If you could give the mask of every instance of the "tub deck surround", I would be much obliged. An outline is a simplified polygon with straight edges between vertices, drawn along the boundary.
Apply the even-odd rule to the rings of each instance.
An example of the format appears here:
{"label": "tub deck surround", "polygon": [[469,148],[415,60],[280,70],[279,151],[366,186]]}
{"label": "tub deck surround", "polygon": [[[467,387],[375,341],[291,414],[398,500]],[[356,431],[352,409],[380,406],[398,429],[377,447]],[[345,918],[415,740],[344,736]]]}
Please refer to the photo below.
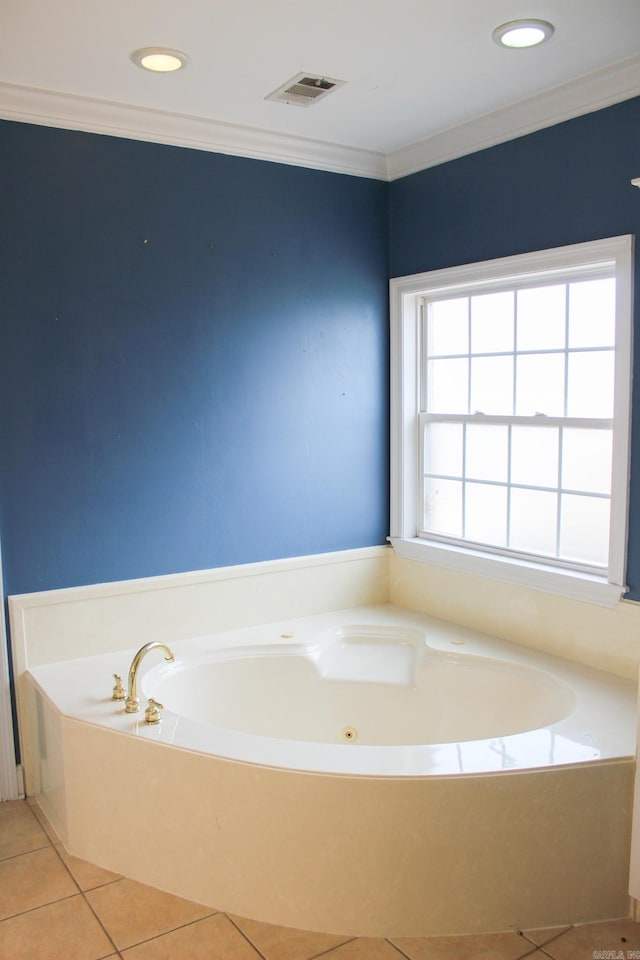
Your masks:
{"label": "tub deck surround", "polygon": [[[176,747],[249,763],[311,772],[369,776],[417,776],[469,774],[553,766],[634,756],[636,685],[629,681],[389,605],[344,610],[178,641],[171,645],[177,663],[166,663],[159,651],[152,651],[141,665],[138,681],[142,712],[132,715],[110,697],[114,672],[125,676],[136,648],[32,668],[28,676],[51,706],[65,717]],[[166,705],[159,726],[144,724],[144,708],[150,696]],[[355,731],[355,739],[345,740],[344,729]]]}
{"label": "tub deck surround", "polygon": [[152,640],[168,642],[216,631],[269,622],[291,616],[303,616],[363,604],[388,602],[388,566],[392,549],[386,545],[330,553],[252,563],[170,575],[76,587],[8,597],[15,675],[19,676],[27,667],[137,646]]}
{"label": "tub deck surround", "polygon": [[[308,665],[329,685],[376,686],[382,695],[401,689],[410,696],[418,691],[421,653],[429,666],[460,669],[473,659],[489,674],[505,670],[518,698],[537,689],[542,727],[476,740],[423,744],[387,743],[343,742],[337,738],[353,717],[336,717],[336,743],[284,739],[291,718],[277,719],[268,737],[260,734],[260,711],[248,719],[253,731],[229,729],[195,716],[208,705],[194,692],[189,719],[167,708],[160,726],[146,727],[110,698],[113,672],[125,672],[136,648],[32,668],[20,689],[34,736],[29,784],[71,853],[115,872],[218,909],[285,926],[353,936],[428,936],[518,929],[628,916],[628,867],[634,766],[635,692],[631,682],[384,604],[289,620],[173,642],[176,665],[146,659],[139,681],[144,695],[181,698],[181,672],[256,663],[257,647],[267,654],[259,666],[308,654]],[[463,684],[452,714],[468,709],[472,688]],[[545,715],[545,689],[553,691],[552,715]],[[363,681],[355,680],[364,653]],[[520,681],[534,677],[536,686],[528,689]]]}
{"label": "tub deck surround", "polygon": [[499,637],[636,681],[640,664],[640,603],[624,600],[612,608],[600,606],[402,557],[392,553],[390,560],[389,600],[398,606],[418,611]]}

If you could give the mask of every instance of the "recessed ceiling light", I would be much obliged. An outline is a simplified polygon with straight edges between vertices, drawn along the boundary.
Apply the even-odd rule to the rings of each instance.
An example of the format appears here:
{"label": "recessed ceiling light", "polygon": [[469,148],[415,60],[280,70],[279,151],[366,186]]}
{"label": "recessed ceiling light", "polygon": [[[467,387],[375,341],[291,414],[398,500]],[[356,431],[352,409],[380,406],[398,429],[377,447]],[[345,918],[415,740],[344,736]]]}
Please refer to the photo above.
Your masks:
{"label": "recessed ceiling light", "polygon": [[554,31],[554,27],[550,22],[534,19],[525,19],[507,22],[493,30],[492,37],[497,44],[511,48],[523,48],[537,45],[550,38]]}
{"label": "recessed ceiling light", "polygon": [[137,50],[130,57],[136,65],[146,70],[163,73],[172,72],[176,71],[187,65],[188,61],[187,55],[178,50],[163,48],[148,47]]}

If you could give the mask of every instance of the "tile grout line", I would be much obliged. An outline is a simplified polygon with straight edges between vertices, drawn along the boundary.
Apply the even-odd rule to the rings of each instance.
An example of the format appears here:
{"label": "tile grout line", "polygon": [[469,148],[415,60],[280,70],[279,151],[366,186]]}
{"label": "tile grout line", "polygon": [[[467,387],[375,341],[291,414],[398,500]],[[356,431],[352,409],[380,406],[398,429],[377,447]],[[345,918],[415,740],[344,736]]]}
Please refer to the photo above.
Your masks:
{"label": "tile grout line", "polygon": [[81,890],[81,894],[85,903],[88,907],[99,925],[112,945],[117,955],[121,958],[120,952],[111,935],[87,898],[84,891]]}
{"label": "tile grout line", "polygon": [[[536,951],[540,951],[543,956],[550,958],[550,960],[555,960],[554,956],[546,950],[544,948],[555,942],[575,928],[574,925],[569,925],[546,940],[545,940],[543,944],[536,944],[522,931],[516,931],[529,942],[533,944]],[[528,953],[521,955],[523,956],[516,959],[518,960],[525,960],[526,957],[532,956],[533,951],[529,951]]]}
{"label": "tile grout line", "polygon": [[[329,956],[332,951],[341,948],[346,944],[358,939],[357,937],[347,937],[344,941],[316,954],[312,954],[304,960],[316,960],[321,957]],[[227,913],[224,914],[237,930],[258,953],[263,960],[267,960],[266,956],[244,931],[237,925]]]}
{"label": "tile grout line", "polygon": [[[523,941],[523,946],[529,945],[529,949],[515,957],[514,960],[524,960],[531,957],[538,951],[551,960],[556,960],[553,956],[542,949],[542,946],[536,944],[522,931],[511,931],[520,936]],[[393,938],[384,938],[386,942],[396,950],[406,960],[412,960],[409,954],[406,954],[393,940]],[[545,942],[545,946],[558,939],[565,933],[569,931],[573,927],[569,927],[560,933],[555,935]],[[471,933],[471,937],[476,936]]]}
{"label": "tile grout line", "polygon": [[122,960],[117,946],[89,901],[85,895],[85,891],[81,888],[79,883],[66,863],[58,850],[56,845],[52,843],[52,847],[58,859],[72,880],[89,909],[103,931],[109,942],[118,956]]}
{"label": "tile grout line", "polygon": [[122,879],[127,879],[123,877],[119,877],[119,878],[112,880],[106,882],[95,886],[90,887],[85,890],[81,889],[81,894],[90,893],[118,883]]}
{"label": "tile grout line", "polygon": [[72,899],[78,896],[78,893],[74,893],[69,895],[57,898],[57,899],[45,902],[2,918],[0,921],[2,923],[8,920],[12,920],[18,917],[26,915],[53,905],[62,902]]}
{"label": "tile grout line", "polygon": [[51,845],[48,841],[47,844],[43,844],[42,846],[36,847],[30,850],[27,850],[17,854],[12,854],[8,856],[0,858],[0,863],[5,863],[11,860],[16,859],[37,852],[41,850],[47,849],[47,847]]}
{"label": "tile grout line", "polygon": [[[135,948],[141,945],[153,942],[162,938],[172,933],[198,923],[211,917],[222,914],[218,909],[209,914],[184,923],[163,932],[128,945],[122,948],[115,948],[119,958],[122,952]],[[103,925],[93,910],[92,910],[103,927]],[[90,907],[92,905],[87,901]],[[113,941],[110,936],[109,939]],[[123,877],[122,879],[128,879]]]}
{"label": "tile grout line", "polygon": [[[510,932],[517,933],[522,939],[524,947],[529,946],[529,949],[525,949],[525,952],[517,955],[513,960],[524,960],[532,955],[536,950],[540,949],[539,946],[529,939],[525,934],[520,931],[499,931],[502,932]],[[389,938],[384,938],[386,942],[396,950],[400,955],[408,960],[412,960],[411,956],[405,952],[394,942],[393,937]],[[471,938],[478,936],[482,936],[482,934],[463,934],[459,936],[467,936]],[[442,936],[445,937],[457,936],[453,934],[444,934],[442,935],[434,935],[434,937]],[[427,937],[419,939],[431,939],[431,937]]]}
{"label": "tile grout line", "polygon": [[526,960],[526,958],[532,957],[536,952],[540,950],[540,946],[533,941],[521,930],[513,931],[513,932],[520,936],[523,942],[523,945],[528,944],[530,948],[513,960]]}
{"label": "tile grout line", "polygon": [[266,956],[262,952],[253,942],[250,938],[235,922],[232,917],[225,913],[223,914],[229,921],[233,926],[259,955],[262,960],[267,960]]}
{"label": "tile grout line", "polygon": [[525,960],[527,958],[533,957],[536,953],[541,952],[541,948],[536,945],[531,944],[531,949],[515,958],[513,960]]}
{"label": "tile grout line", "polygon": [[405,960],[411,960],[408,954],[407,954],[398,946],[394,943],[392,938],[384,938],[386,942],[396,950],[398,951],[401,956],[405,958]]}
{"label": "tile grout line", "polygon": [[[570,932],[575,928],[574,925],[568,925],[559,932],[551,936],[541,944],[534,944],[540,949],[557,940],[561,937]],[[531,943],[535,943],[528,935],[522,931],[518,930],[517,933],[522,936]]]}
{"label": "tile grout line", "polygon": [[360,938],[356,937],[349,937],[344,941],[329,948],[317,954],[314,954],[305,960],[317,960],[317,958],[328,956],[333,951],[341,948],[347,944],[357,941]]}

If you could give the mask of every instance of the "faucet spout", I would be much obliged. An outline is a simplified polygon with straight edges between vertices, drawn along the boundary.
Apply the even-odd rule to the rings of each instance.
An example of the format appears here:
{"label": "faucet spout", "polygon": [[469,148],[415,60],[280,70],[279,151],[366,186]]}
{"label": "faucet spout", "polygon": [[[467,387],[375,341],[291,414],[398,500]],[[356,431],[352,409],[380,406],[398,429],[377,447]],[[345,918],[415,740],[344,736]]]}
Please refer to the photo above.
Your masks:
{"label": "faucet spout", "polygon": [[128,681],[128,694],[125,705],[125,712],[130,713],[137,713],[140,709],[140,703],[137,694],[137,675],[140,664],[143,658],[153,649],[162,649],[165,653],[165,660],[170,661],[175,661],[175,656],[166,644],[159,642],[149,642],[141,647],[134,656],[130,667]]}

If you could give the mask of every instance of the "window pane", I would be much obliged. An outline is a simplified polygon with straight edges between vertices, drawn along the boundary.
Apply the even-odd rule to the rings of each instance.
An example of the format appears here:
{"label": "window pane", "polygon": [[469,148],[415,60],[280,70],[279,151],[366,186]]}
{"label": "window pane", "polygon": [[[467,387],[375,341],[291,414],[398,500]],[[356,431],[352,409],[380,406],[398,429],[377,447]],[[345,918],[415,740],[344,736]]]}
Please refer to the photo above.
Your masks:
{"label": "window pane", "polygon": [[476,353],[514,351],[514,294],[511,290],[506,292],[480,295],[471,298],[471,352]]}
{"label": "window pane", "polygon": [[513,483],[558,488],[558,429],[549,427],[521,426],[513,426],[512,431],[511,464],[511,479]]}
{"label": "window pane", "polygon": [[568,361],[568,400],[567,415],[577,417],[609,418],[613,417],[614,351],[596,351],[593,352],[570,354]]}
{"label": "window pane", "polygon": [[518,351],[531,350],[565,349],[566,313],[566,286],[562,284],[551,286],[520,290],[517,294],[517,347]]}
{"label": "window pane", "polygon": [[549,416],[564,416],[564,354],[533,354],[535,355],[518,356],[516,362],[516,414],[522,416],[532,416],[539,412]]}
{"label": "window pane", "polygon": [[428,351],[430,355],[456,355],[469,353],[468,326],[468,297],[444,301],[440,301],[429,304],[427,325],[428,337]]}
{"label": "window pane", "polygon": [[561,524],[560,551],[562,556],[575,561],[606,566],[608,559],[608,546],[610,502],[608,498],[604,499],[569,495],[561,495]]}
{"label": "window pane", "polygon": [[514,550],[556,556],[557,519],[557,494],[544,491],[512,489],[511,494],[510,523],[510,545]]}
{"label": "window pane", "polygon": [[503,426],[467,424],[466,433],[466,466],[465,473],[467,478],[500,481],[506,484],[508,477],[508,428]]}
{"label": "window pane", "polygon": [[615,342],[615,279],[610,278],[597,280],[571,283],[569,293],[569,347],[613,346]]}
{"label": "window pane", "polygon": [[459,537],[462,533],[462,483],[457,481],[426,479],[425,484],[424,515],[424,529],[436,533]]}
{"label": "window pane", "polygon": [[479,412],[486,414],[496,414],[511,415],[513,411],[513,357],[489,357],[471,358],[471,394],[470,409],[472,413]]}
{"label": "window pane", "polygon": [[435,413],[468,413],[468,360],[463,359],[430,360],[427,365],[428,387],[428,394],[427,411]]}
{"label": "window pane", "polygon": [[506,545],[507,496],[506,487],[472,483],[466,483],[465,488],[465,537],[474,540],[491,545],[502,546]]}
{"label": "window pane", "polygon": [[426,424],[425,431],[425,473],[462,477],[463,424],[437,423]]}
{"label": "window pane", "polygon": [[566,489],[609,494],[611,489],[612,443],[612,432],[608,430],[583,430],[565,428],[563,432],[562,486]]}

